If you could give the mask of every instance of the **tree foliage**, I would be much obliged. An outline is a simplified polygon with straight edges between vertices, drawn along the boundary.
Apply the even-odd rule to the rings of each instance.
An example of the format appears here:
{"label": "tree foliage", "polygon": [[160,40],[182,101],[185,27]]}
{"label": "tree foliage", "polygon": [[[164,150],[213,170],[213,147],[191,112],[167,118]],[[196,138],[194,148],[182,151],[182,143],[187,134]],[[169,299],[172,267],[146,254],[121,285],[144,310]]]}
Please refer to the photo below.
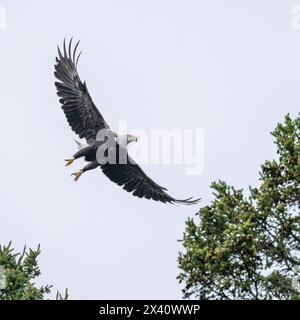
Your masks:
{"label": "tree foliage", "polygon": [[300,289],[297,281],[300,280],[300,183],[300,117],[293,120],[288,114],[283,124],[278,124],[273,133],[278,154],[278,160],[266,161],[261,167],[259,187],[251,188],[249,196],[245,196],[242,190],[238,190],[222,181],[214,182],[211,187],[213,191],[214,198],[210,205],[201,208],[195,219],[189,218],[186,222],[186,228],[182,240],[184,252],[179,254],[179,267],[181,271],[178,277],[180,282],[184,283],[184,297],[196,297],[202,299],[300,299]]}
{"label": "tree foliage", "polygon": [[[40,246],[35,250],[29,249],[27,251],[25,246],[22,253],[15,253],[11,246],[11,242],[6,246],[0,246],[0,300],[43,300],[51,291],[52,286],[48,285],[37,287],[33,281],[36,278],[41,274],[40,269],[37,262],[37,258],[40,253]],[[58,291],[55,299],[67,299],[68,296],[67,289],[63,297]]]}

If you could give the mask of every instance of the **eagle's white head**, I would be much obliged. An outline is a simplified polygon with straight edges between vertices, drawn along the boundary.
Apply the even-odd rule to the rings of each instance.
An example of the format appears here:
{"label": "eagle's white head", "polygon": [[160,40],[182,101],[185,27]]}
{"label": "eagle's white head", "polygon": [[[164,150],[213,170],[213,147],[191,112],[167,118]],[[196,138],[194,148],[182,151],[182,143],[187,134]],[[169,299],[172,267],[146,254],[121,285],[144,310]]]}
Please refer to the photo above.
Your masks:
{"label": "eagle's white head", "polygon": [[139,139],[135,136],[130,134],[126,134],[124,135],[119,135],[115,138],[118,143],[119,144],[123,146],[127,146],[130,142],[137,142],[138,140]]}

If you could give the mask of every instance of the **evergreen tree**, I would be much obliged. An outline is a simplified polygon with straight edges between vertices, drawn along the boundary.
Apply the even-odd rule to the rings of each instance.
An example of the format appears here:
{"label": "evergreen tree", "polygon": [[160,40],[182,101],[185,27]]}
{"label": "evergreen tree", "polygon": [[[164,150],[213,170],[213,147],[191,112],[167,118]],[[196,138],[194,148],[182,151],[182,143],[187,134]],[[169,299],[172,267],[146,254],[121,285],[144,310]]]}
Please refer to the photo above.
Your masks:
{"label": "evergreen tree", "polygon": [[259,187],[250,187],[250,196],[245,196],[242,190],[238,190],[222,181],[214,182],[211,187],[213,191],[214,198],[210,205],[201,208],[195,219],[189,218],[186,222],[186,227],[182,241],[185,252],[179,254],[179,267],[181,271],[177,279],[185,285],[183,292],[185,297],[192,297],[202,299],[300,299],[300,293],[299,281],[300,277],[300,179],[300,116],[293,121],[288,114],[283,124],[279,124],[273,133],[278,153],[278,160],[266,161],[261,167]]}
{"label": "evergreen tree", "polygon": [[[25,246],[22,253],[15,253],[11,246],[11,242],[6,246],[0,246],[0,300],[41,300],[45,299],[45,295],[50,294],[52,286],[48,285],[37,287],[33,281],[37,277],[41,274],[40,269],[37,262],[37,258],[40,253],[40,246],[35,250],[29,249],[27,251]],[[67,289],[63,297],[57,290],[56,299],[60,300],[64,300],[68,298]]]}

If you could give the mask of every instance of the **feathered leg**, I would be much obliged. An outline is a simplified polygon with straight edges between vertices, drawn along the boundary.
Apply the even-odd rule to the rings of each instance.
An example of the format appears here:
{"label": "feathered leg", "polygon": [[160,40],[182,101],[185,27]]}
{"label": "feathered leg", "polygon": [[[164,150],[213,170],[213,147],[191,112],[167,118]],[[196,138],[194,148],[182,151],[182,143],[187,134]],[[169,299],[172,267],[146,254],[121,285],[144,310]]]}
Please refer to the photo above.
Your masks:
{"label": "feathered leg", "polygon": [[74,181],[77,181],[82,174],[87,171],[92,170],[96,168],[101,165],[96,161],[91,161],[93,162],[88,163],[85,167],[80,170],[80,171],[72,173],[72,176],[75,176]]}
{"label": "feathered leg", "polygon": [[82,148],[75,153],[72,158],[68,159],[65,159],[66,163],[65,166],[70,166],[74,161],[75,160],[85,156],[93,150],[94,150],[94,146],[92,144],[91,146],[87,146]]}

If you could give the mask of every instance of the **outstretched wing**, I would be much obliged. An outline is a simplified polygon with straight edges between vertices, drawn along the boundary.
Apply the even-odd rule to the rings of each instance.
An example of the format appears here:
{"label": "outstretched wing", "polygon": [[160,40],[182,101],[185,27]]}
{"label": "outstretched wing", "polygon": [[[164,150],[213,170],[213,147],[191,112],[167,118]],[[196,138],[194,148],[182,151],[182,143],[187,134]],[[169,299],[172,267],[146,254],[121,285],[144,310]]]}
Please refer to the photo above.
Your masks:
{"label": "outstretched wing", "polygon": [[172,197],[166,193],[167,189],[161,186],[156,183],[148,176],[145,173],[133,160],[133,159],[128,156],[128,160],[126,164],[111,164],[107,163],[100,166],[103,172],[110,180],[123,187],[126,191],[131,192],[135,196],[142,198],[151,199],[165,203],[182,204],[190,205],[198,203],[201,199],[194,199],[190,198],[181,200],[176,199]]}
{"label": "outstretched wing", "polygon": [[55,77],[61,82],[55,82],[55,84],[62,108],[66,116],[68,122],[74,132],[79,135],[80,138],[85,138],[88,143],[90,143],[95,140],[98,131],[102,129],[109,129],[109,128],[99,111],[93,102],[90,96],[85,81],[83,84],[81,81],[77,71],[77,65],[80,54],[76,57],[76,51],[79,43],[78,41],[72,53],[72,40],[71,38],[67,52],[65,40],[63,44],[63,55],[58,46],[58,57],[56,58],[55,73],[54,71]]}

